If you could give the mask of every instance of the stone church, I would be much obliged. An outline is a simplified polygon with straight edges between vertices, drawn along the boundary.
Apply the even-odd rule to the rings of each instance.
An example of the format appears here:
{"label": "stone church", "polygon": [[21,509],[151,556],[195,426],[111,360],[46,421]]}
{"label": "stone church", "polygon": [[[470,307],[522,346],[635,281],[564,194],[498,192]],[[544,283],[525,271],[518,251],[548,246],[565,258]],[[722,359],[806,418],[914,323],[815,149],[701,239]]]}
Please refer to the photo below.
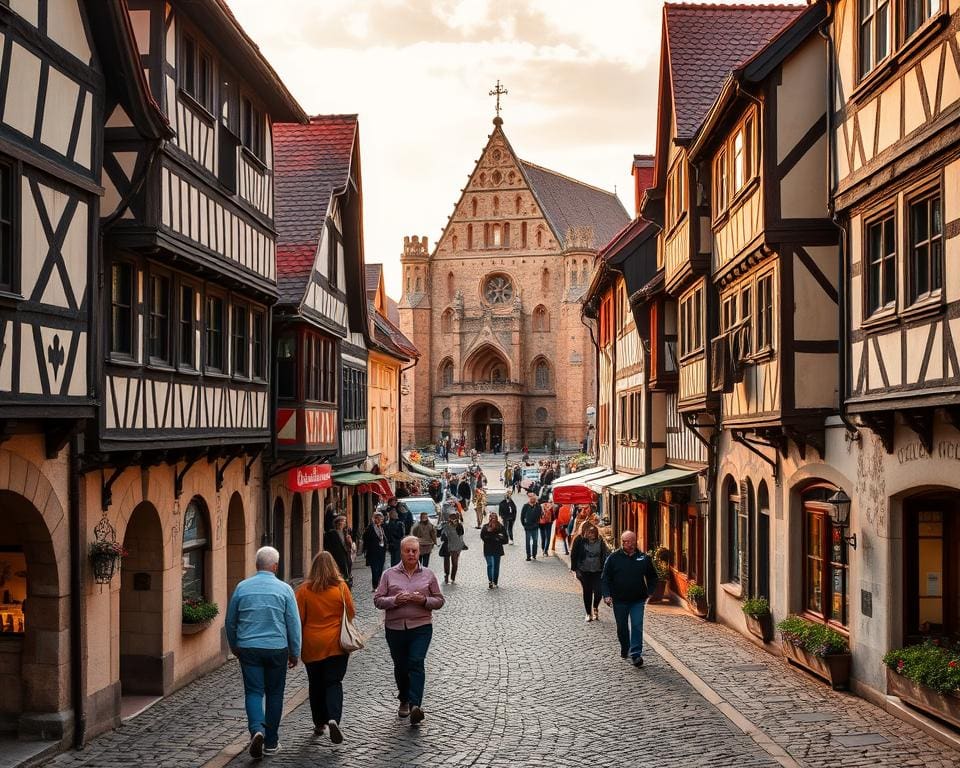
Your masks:
{"label": "stone church", "polygon": [[587,411],[595,397],[596,354],[588,328],[581,323],[580,310],[598,250],[631,220],[616,195],[519,159],[508,141],[499,116],[494,119],[494,128],[441,236],[431,253],[426,237],[405,237],[402,256],[403,292],[399,307],[401,329],[423,354],[417,366],[405,374],[407,388],[401,401],[404,447],[435,442],[439,436],[465,437],[467,448],[512,450],[558,445],[572,450],[583,441],[587,428]]}

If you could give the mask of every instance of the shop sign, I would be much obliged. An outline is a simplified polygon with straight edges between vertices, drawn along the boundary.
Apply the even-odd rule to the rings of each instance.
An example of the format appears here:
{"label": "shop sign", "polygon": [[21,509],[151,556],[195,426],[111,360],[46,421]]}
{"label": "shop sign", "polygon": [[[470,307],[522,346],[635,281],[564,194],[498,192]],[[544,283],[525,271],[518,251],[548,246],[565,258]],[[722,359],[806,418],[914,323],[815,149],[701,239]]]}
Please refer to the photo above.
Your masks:
{"label": "shop sign", "polygon": [[907,444],[897,450],[898,461],[901,465],[910,462],[933,457],[946,460],[960,461],[960,442],[950,441],[939,441],[934,447],[932,454],[927,452],[923,445],[918,440]]}
{"label": "shop sign", "polygon": [[330,464],[320,464],[300,467],[289,470],[287,484],[289,490],[295,492],[302,492],[330,488],[332,484],[332,469]]}

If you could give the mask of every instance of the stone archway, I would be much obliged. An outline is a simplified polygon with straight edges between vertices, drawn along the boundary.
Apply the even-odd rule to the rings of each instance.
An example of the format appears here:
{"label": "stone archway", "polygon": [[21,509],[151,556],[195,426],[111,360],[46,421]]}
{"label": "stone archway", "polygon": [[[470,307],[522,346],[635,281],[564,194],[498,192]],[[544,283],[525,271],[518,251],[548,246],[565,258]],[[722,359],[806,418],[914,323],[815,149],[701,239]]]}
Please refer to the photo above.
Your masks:
{"label": "stone archway", "polygon": [[472,351],[463,366],[461,381],[471,383],[493,385],[506,385],[512,380],[510,362],[504,351],[488,342],[481,345]]}
{"label": "stone archway", "polygon": [[464,412],[463,424],[469,426],[471,446],[481,452],[493,450],[494,445],[503,445],[503,427],[504,421],[502,412],[495,405],[484,402],[472,406]]}
{"label": "stone archway", "polygon": [[245,578],[248,568],[246,546],[246,533],[245,516],[242,499],[239,492],[235,492],[231,497],[228,509],[227,525],[226,560],[227,588],[226,597],[228,603],[238,583]]}

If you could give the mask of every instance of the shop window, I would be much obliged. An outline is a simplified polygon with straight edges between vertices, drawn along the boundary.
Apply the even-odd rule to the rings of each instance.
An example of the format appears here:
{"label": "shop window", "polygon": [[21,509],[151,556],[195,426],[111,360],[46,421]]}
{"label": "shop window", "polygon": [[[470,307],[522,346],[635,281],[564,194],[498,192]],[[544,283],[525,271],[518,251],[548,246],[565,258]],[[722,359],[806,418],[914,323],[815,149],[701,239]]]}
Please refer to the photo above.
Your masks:
{"label": "shop window", "polygon": [[187,506],[183,514],[182,567],[182,597],[184,601],[206,599],[208,592],[206,565],[207,555],[210,545],[205,506],[200,499],[194,498]]}
{"label": "shop window", "polygon": [[170,278],[164,275],[151,274],[150,279],[149,302],[148,352],[150,360],[154,362],[170,363]]}
{"label": "shop window", "polygon": [[836,489],[825,487],[817,487],[803,494],[803,542],[804,560],[803,603],[805,611],[825,621],[846,625],[848,621],[848,546],[843,537],[843,530],[833,525],[830,516],[831,506],[827,500]]}
{"label": "shop window", "polygon": [[911,304],[931,298],[941,290],[943,281],[943,232],[941,196],[938,192],[918,200],[911,201],[909,205],[909,232],[908,279],[910,300]]}
{"label": "shop window", "polygon": [[129,262],[117,261],[112,264],[111,273],[111,324],[110,349],[112,353],[129,357],[133,357],[134,288],[136,270]]}

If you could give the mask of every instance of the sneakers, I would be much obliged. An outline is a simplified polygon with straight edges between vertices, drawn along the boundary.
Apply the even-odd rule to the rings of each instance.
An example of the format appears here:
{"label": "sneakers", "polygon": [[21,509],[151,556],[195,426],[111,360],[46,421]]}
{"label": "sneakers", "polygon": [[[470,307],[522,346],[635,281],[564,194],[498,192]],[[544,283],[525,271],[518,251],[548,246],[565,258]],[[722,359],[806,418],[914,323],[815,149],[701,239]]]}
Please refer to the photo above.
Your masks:
{"label": "sneakers", "polygon": [[343,736],[338,724],[335,720],[331,719],[328,723],[331,742],[334,744],[339,744],[343,742]]}
{"label": "sneakers", "polygon": [[585,617],[585,623],[589,623],[593,621],[594,620],[592,615],[588,613]]}
{"label": "sneakers", "polygon": [[423,720],[425,716],[423,710],[419,706],[415,705],[410,708],[410,721],[411,725],[415,725],[419,724]]}
{"label": "sneakers", "polygon": [[264,735],[260,732],[256,732],[252,737],[247,750],[251,757],[258,760],[262,758],[264,753]]}
{"label": "sneakers", "polygon": [[266,756],[272,756],[278,754],[281,750],[281,746],[279,742],[275,746],[271,747],[263,747],[263,754]]}
{"label": "sneakers", "polygon": [[594,621],[599,621],[599,616],[597,607],[593,609],[592,617]]}
{"label": "sneakers", "polygon": [[398,717],[402,719],[409,716],[411,711],[410,706],[408,702],[401,702],[398,709]]}
{"label": "sneakers", "polygon": [[638,668],[643,667],[644,663],[642,656],[638,656],[633,658],[632,662],[634,667]]}
{"label": "sneakers", "polygon": [[488,585],[488,589],[492,589],[494,586],[494,585],[493,581],[489,581]]}
{"label": "sneakers", "polygon": [[527,556],[526,559],[527,562],[531,561],[531,557],[529,556]]}

